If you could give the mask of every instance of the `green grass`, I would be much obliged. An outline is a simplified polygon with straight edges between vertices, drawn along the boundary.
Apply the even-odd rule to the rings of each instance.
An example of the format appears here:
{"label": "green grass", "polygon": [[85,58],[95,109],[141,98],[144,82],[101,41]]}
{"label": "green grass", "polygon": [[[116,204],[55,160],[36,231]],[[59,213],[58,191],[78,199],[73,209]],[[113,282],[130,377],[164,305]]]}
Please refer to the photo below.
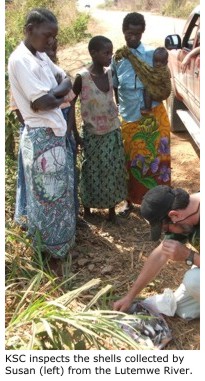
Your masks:
{"label": "green grass", "polygon": [[10,279],[6,288],[6,297],[10,307],[7,310],[6,319],[7,323],[6,330],[6,349],[11,350],[40,350],[51,349],[58,350],[67,349],[71,350],[88,349],[116,349],[123,345],[127,345],[127,349],[141,349],[143,348],[130,338],[124,331],[119,328],[120,323],[126,323],[129,316],[122,313],[106,310],[100,310],[96,305],[101,296],[107,292],[112,286],[108,285],[100,290],[91,300],[88,304],[77,301],[81,294],[91,288],[99,285],[100,279],[94,279],[86,283],[80,287],[66,292],[62,291],[63,284],[56,286],[55,279],[39,270],[29,281],[27,277],[18,278],[18,281],[14,279]]}

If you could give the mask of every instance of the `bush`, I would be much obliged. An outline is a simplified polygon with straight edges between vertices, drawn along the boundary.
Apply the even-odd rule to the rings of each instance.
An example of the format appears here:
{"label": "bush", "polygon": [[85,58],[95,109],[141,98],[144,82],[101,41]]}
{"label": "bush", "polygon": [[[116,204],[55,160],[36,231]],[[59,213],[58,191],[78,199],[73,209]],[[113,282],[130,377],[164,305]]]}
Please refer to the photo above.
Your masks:
{"label": "bush", "polygon": [[195,6],[199,4],[199,0],[189,0],[191,1],[183,0],[126,0],[117,0],[117,2],[113,0],[105,0],[104,4],[100,5],[99,8],[108,8],[115,9],[117,5],[117,8],[126,11],[131,11],[131,12],[135,11],[140,12],[145,11],[156,12],[163,15],[175,17],[186,18],[188,16]]}
{"label": "bush", "polygon": [[[5,134],[5,148],[6,154],[10,156],[9,157],[14,159],[15,157],[15,137],[17,133],[18,129],[18,124],[14,113],[10,110],[9,103],[10,93],[9,88],[8,73],[6,69],[5,74],[5,88],[6,99],[5,120],[5,127],[6,125]],[[5,53],[6,63],[8,62],[8,58],[11,53],[14,49],[17,43],[18,42],[14,39],[16,38],[6,36],[5,47]]]}
{"label": "bush", "polygon": [[191,12],[194,8],[194,7],[198,5],[198,0],[187,1],[183,0],[170,0],[163,6],[162,10],[162,14],[166,16],[170,16],[182,18],[187,18]]}
{"label": "bush", "polygon": [[79,13],[74,23],[70,26],[61,28],[58,35],[58,41],[60,46],[64,45],[69,43],[70,45],[80,41],[86,36],[87,27],[89,19],[89,14]]}

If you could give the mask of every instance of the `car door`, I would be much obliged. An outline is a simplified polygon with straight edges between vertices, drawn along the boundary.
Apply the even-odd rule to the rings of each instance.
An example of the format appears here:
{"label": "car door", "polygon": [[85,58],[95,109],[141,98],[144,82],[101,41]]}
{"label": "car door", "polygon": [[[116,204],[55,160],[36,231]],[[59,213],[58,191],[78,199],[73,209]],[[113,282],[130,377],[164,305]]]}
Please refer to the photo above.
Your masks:
{"label": "car door", "polygon": [[195,14],[192,19],[187,29],[184,34],[182,41],[182,48],[179,54],[178,79],[177,86],[181,87],[177,89],[182,96],[184,102],[193,115],[197,115],[197,119],[199,119],[199,98],[200,76],[200,55],[194,55],[191,59],[189,64],[183,73],[181,64],[186,55],[192,51],[198,46],[199,42],[198,37],[198,33],[200,25],[200,16],[197,14]]}

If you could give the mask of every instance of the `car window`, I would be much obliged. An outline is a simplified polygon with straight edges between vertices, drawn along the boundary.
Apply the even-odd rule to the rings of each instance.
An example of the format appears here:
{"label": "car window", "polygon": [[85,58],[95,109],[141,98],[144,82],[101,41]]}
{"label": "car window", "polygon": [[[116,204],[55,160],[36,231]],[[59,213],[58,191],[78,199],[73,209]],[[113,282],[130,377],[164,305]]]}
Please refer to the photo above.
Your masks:
{"label": "car window", "polygon": [[194,25],[193,29],[192,30],[189,38],[187,43],[188,45],[187,47],[191,49],[193,48],[195,41],[197,35],[198,25]]}
{"label": "car window", "polygon": [[193,48],[193,47],[197,46],[197,32],[199,28],[200,23],[200,19],[199,15],[194,15],[194,16],[186,33],[183,40],[183,47],[188,48],[186,49],[192,50]]}

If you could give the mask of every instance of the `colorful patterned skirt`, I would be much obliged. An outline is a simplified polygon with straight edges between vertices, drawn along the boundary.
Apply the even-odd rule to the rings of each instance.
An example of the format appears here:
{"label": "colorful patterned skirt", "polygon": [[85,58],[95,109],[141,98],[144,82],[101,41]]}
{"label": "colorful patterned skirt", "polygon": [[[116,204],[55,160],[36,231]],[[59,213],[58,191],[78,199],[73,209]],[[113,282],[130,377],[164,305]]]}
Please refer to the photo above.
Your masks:
{"label": "colorful patterned skirt", "polygon": [[[22,156],[22,153],[19,144],[18,159],[17,174],[16,195],[15,211],[14,218],[15,222],[19,224],[22,228],[27,228],[27,207],[26,192],[26,188],[24,172]],[[19,139],[21,142],[22,133],[23,135],[24,125],[20,125],[19,132]]]}
{"label": "colorful patterned skirt", "polygon": [[163,103],[161,103],[152,109],[152,115],[144,117],[135,122],[130,122],[122,121],[122,134],[126,158],[126,165],[129,177],[128,182],[128,200],[136,204],[140,204],[145,193],[150,189],[160,184],[170,185],[171,179],[170,156],[170,125],[167,113]]}
{"label": "colorful patterned skirt", "polygon": [[84,148],[80,184],[80,194],[82,203],[84,207],[97,208],[109,208],[113,207],[127,197],[127,184],[125,162],[123,143],[120,129],[117,129],[109,133],[102,135],[94,135],[84,130],[83,133]]}
{"label": "colorful patterned skirt", "polygon": [[21,141],[21,147],[26,185],[27,208],[28,226],[28,232],[34,239],[34,246],[39,245],[40,251],[45,251],[54,257],[59,258],[65,257],[68,252],[69,248],[73,246],[75,239],[76,220],[74,202],[74,175],[73,154],[69,140],[65,137],[56,137],[51,128],[33,128],[25,127]]}

